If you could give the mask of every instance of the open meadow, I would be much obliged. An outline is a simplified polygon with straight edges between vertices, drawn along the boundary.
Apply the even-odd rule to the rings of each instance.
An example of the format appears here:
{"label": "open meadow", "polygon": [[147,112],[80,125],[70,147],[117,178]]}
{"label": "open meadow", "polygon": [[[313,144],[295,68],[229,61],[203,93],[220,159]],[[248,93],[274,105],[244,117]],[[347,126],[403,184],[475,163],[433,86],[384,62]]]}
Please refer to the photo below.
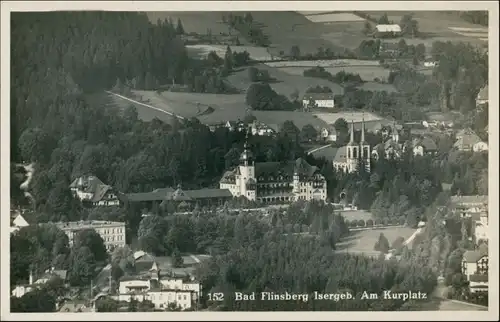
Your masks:
{"label": "open meadow", "polygon": [[336,60],[304,61],[276,62],[272,62],[266,63],[266,65],[272,67],[290,75],[302,76],[304,71],[317,66],[322,67],[333,75],[341,71],[348,73],[359,74],[363,80],[369,82],[374,81],[376,77],[381,80],[387,80],[390,70],[383,68],[378,61],[366,60],[344,59],[338,59]]}
{"label": "open meadow", "polygon": [[[423,42],[428,46],[432,45],[432,42],[439,40],[439,41],[466,42],[479,45],[487,44],[488,36],[488,28],[472,24],[460,18],[456,13],[443,11],[417,11],[413,12],[407,11],[370,11],[365,13],[376,19],[387,13],[389,21],[393,21],[394,23],[398,24],[404,15],[413,13],[414,19],[418,22],[419,30],[426,39],[422,39],[418,38],[412,41],[417,42]],[[409,39],[404,39],[408,41]]]}
{"label": "open meadow", "polygon": [[[219,57],[224,58],[227,48],[227,46],[223,45],[218,45],[200,44],[198,45],[186,45],[187,50],[189,56],[197,58],[206,58],[211,51],[214,51]],[[249,55],[252,60],[261,61],[268,61],[280,58],[279,57],[271,54],[266,47],[248,46],[229,46],[232,52],[242,52],[247,51]]]}
{"label": "open meadow", "polygon": [[390,245],[399,237],[403,237],[406,240],[412,236],[416,229],[405,227],[387,227],[385,228],[381,228],[361,230],[352,232],[337,245],[337,251],[340,252],[356,253],[363,254],[370,256],[378,256],[380,252],[374,251],[374,246],[379,237],[380,233],[383,233],[388,240]]}
{"label": "open meadow", "polygon": [[138,114],[138,118],[144,121],[150,121],[157,118],[164,122],[169,123],[173,121],[174,117],[166,113],[153,109],[144,106],[121,98],[107,93],[104,92],[100,93],[88,95],[87,94],[86,99],[90,104],[94,104],[102,106],[102,108],[113,107],[120,109],[122,111],[131,106],[135,107]]}
{"label": "open meadow", "polygon": [[[309,87],[324,86],[331,88],[334,95],[341,94],[343,93],[343,88],[339,85],[323,79],[310,77],[304,77],[302,73],[292,74],[286,72],[281,68],[270,67],[266,64],[260,64],[255,66],[256,67],[261,70],[267,70],[269,74],[275,81],[270,82],[270,86],[279,94],[284,95],[289,99],[291,94],[298,90],[299,94],[300,98]],[[231,83],[231,85],[241,90],[247,90],[252,83],[249,78],[247,69],[245,68],[230,75],[227,80]]]}

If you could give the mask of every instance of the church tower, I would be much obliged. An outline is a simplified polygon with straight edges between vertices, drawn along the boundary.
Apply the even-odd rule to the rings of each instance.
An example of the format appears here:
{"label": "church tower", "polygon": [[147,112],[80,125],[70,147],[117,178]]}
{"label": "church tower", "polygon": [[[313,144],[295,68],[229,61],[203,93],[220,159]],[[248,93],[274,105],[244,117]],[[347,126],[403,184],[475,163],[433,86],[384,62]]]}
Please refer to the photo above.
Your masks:
{"label": "church tower", "polygon": [[365,137],[365,130],[364,115],[362,121],[361,138],[360,145],[361,157],[364,161],[367,173],[368,172],[370,172],[371,167],[370,160],[371,156],[370,145],[366,142]]}
{"label": "church tower", "polygon": [[240,195],[244,196],[250,200],[255,200],[256,196],[255,164],[253,155],[248,146],[248,131],[244,145],[244,150],[240,156],[239,172],[239,176],[240,184],[239,182],[240,190]]}
{"label": "church tower", "polygon": [[350,136],[350,140],[347,145],[346,147],[347,151],[347,172],[352,172],[356,171],[359,156],[360,150],[359,152],[359,147],[356,143],[354,139],[354,123],[355,122],[351,121]]}

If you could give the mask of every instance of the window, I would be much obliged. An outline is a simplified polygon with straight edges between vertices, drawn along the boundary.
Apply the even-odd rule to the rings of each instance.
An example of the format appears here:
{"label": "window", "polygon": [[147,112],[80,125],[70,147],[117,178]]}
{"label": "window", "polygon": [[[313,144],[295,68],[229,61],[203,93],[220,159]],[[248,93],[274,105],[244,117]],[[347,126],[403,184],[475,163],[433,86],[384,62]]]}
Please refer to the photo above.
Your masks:
{"label": "window", "polygon": [[485,257],[481,259],[480,259],[478,263],[477,264],[477,270],[478,274],[485,275],[489,274],[488,273],[488,259],[489,258]]}
{"label": "window", "polygon": [[184,300],[187,300],[187,296],[185,294],[183,297]]}

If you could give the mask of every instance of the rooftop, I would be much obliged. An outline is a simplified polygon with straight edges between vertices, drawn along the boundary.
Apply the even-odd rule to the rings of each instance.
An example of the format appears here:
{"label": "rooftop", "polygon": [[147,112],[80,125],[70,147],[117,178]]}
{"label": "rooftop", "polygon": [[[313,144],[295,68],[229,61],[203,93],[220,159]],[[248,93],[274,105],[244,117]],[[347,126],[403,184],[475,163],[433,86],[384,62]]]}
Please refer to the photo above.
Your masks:
{"label": "rooftop", "polygon": [[67,222],[59,222],[54,224],[59,228],[63,230],[74,229],[88,229],[106,227],[110,227],[123,226],[126,224],[123,222],[101,221],[96,220],[94,221],[89,221]]}
{"label": "rooftop", "polygon": [[472,250],[466,251],[463,255],[463,260],[469,263],[475,263],[483,257],[488,255],[488,248],[486,244],[481,244],[477,250],[470,251]]}
{"label": "rooftop", "polygon": [[334,98],[334,94],[332,93],[305,93],[303,97],[303,100],[313,99],[316,100],[333,100]]}
{"label": "rooftop", "polygon": [[375,27],[378,32],[401,32],[401,28],[399,25],[395,24],[380,24]]}
{"label": "rooftop", "polygon": [[477,98],[479,100],[488,100],[489,95],[488,92],[488,85],[485,85],[479,92]]}
{"label": "rooftop", "polygon": [[151,192],[143,193],[137,193],[125,194],[125,196],[128,200],[133,202],[144,201],[161,201],[168,200],[183,201],[187,201],[201,199],[215,198],[232,197],[232,195],[229,190],[225,189],[216,189],[206,188],[195,190],[183,190],[179,188],[175,190],[171,188],[165,188],[163,189],[157,189]]}
{"label": "rooftop", "polygon": [[478,195],[462,196],[454,195],[456,196],[451,196],[450,200],[452,204],[459,205],[477,205],[482,204],[480,205],[488,204],[488,196],[486,195]]}

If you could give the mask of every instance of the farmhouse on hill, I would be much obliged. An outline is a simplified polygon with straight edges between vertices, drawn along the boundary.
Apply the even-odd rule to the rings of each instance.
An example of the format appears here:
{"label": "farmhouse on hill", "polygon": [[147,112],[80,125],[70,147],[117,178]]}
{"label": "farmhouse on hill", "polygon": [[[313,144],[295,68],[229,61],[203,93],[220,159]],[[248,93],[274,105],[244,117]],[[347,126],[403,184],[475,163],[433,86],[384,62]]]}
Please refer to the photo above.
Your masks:
{"label": "farmhouse on hill", "polygon": [[302,103],[304,108],[334,108],[334,97],[333,93],[306,93],[303,97]]}
{"label": "farmhouse on hill", "polygon": [[375,26],[375,32],[374,36],[378,38],[396,37],[400,36],[402,31],[400,26],[397,24],[380,24]]}

